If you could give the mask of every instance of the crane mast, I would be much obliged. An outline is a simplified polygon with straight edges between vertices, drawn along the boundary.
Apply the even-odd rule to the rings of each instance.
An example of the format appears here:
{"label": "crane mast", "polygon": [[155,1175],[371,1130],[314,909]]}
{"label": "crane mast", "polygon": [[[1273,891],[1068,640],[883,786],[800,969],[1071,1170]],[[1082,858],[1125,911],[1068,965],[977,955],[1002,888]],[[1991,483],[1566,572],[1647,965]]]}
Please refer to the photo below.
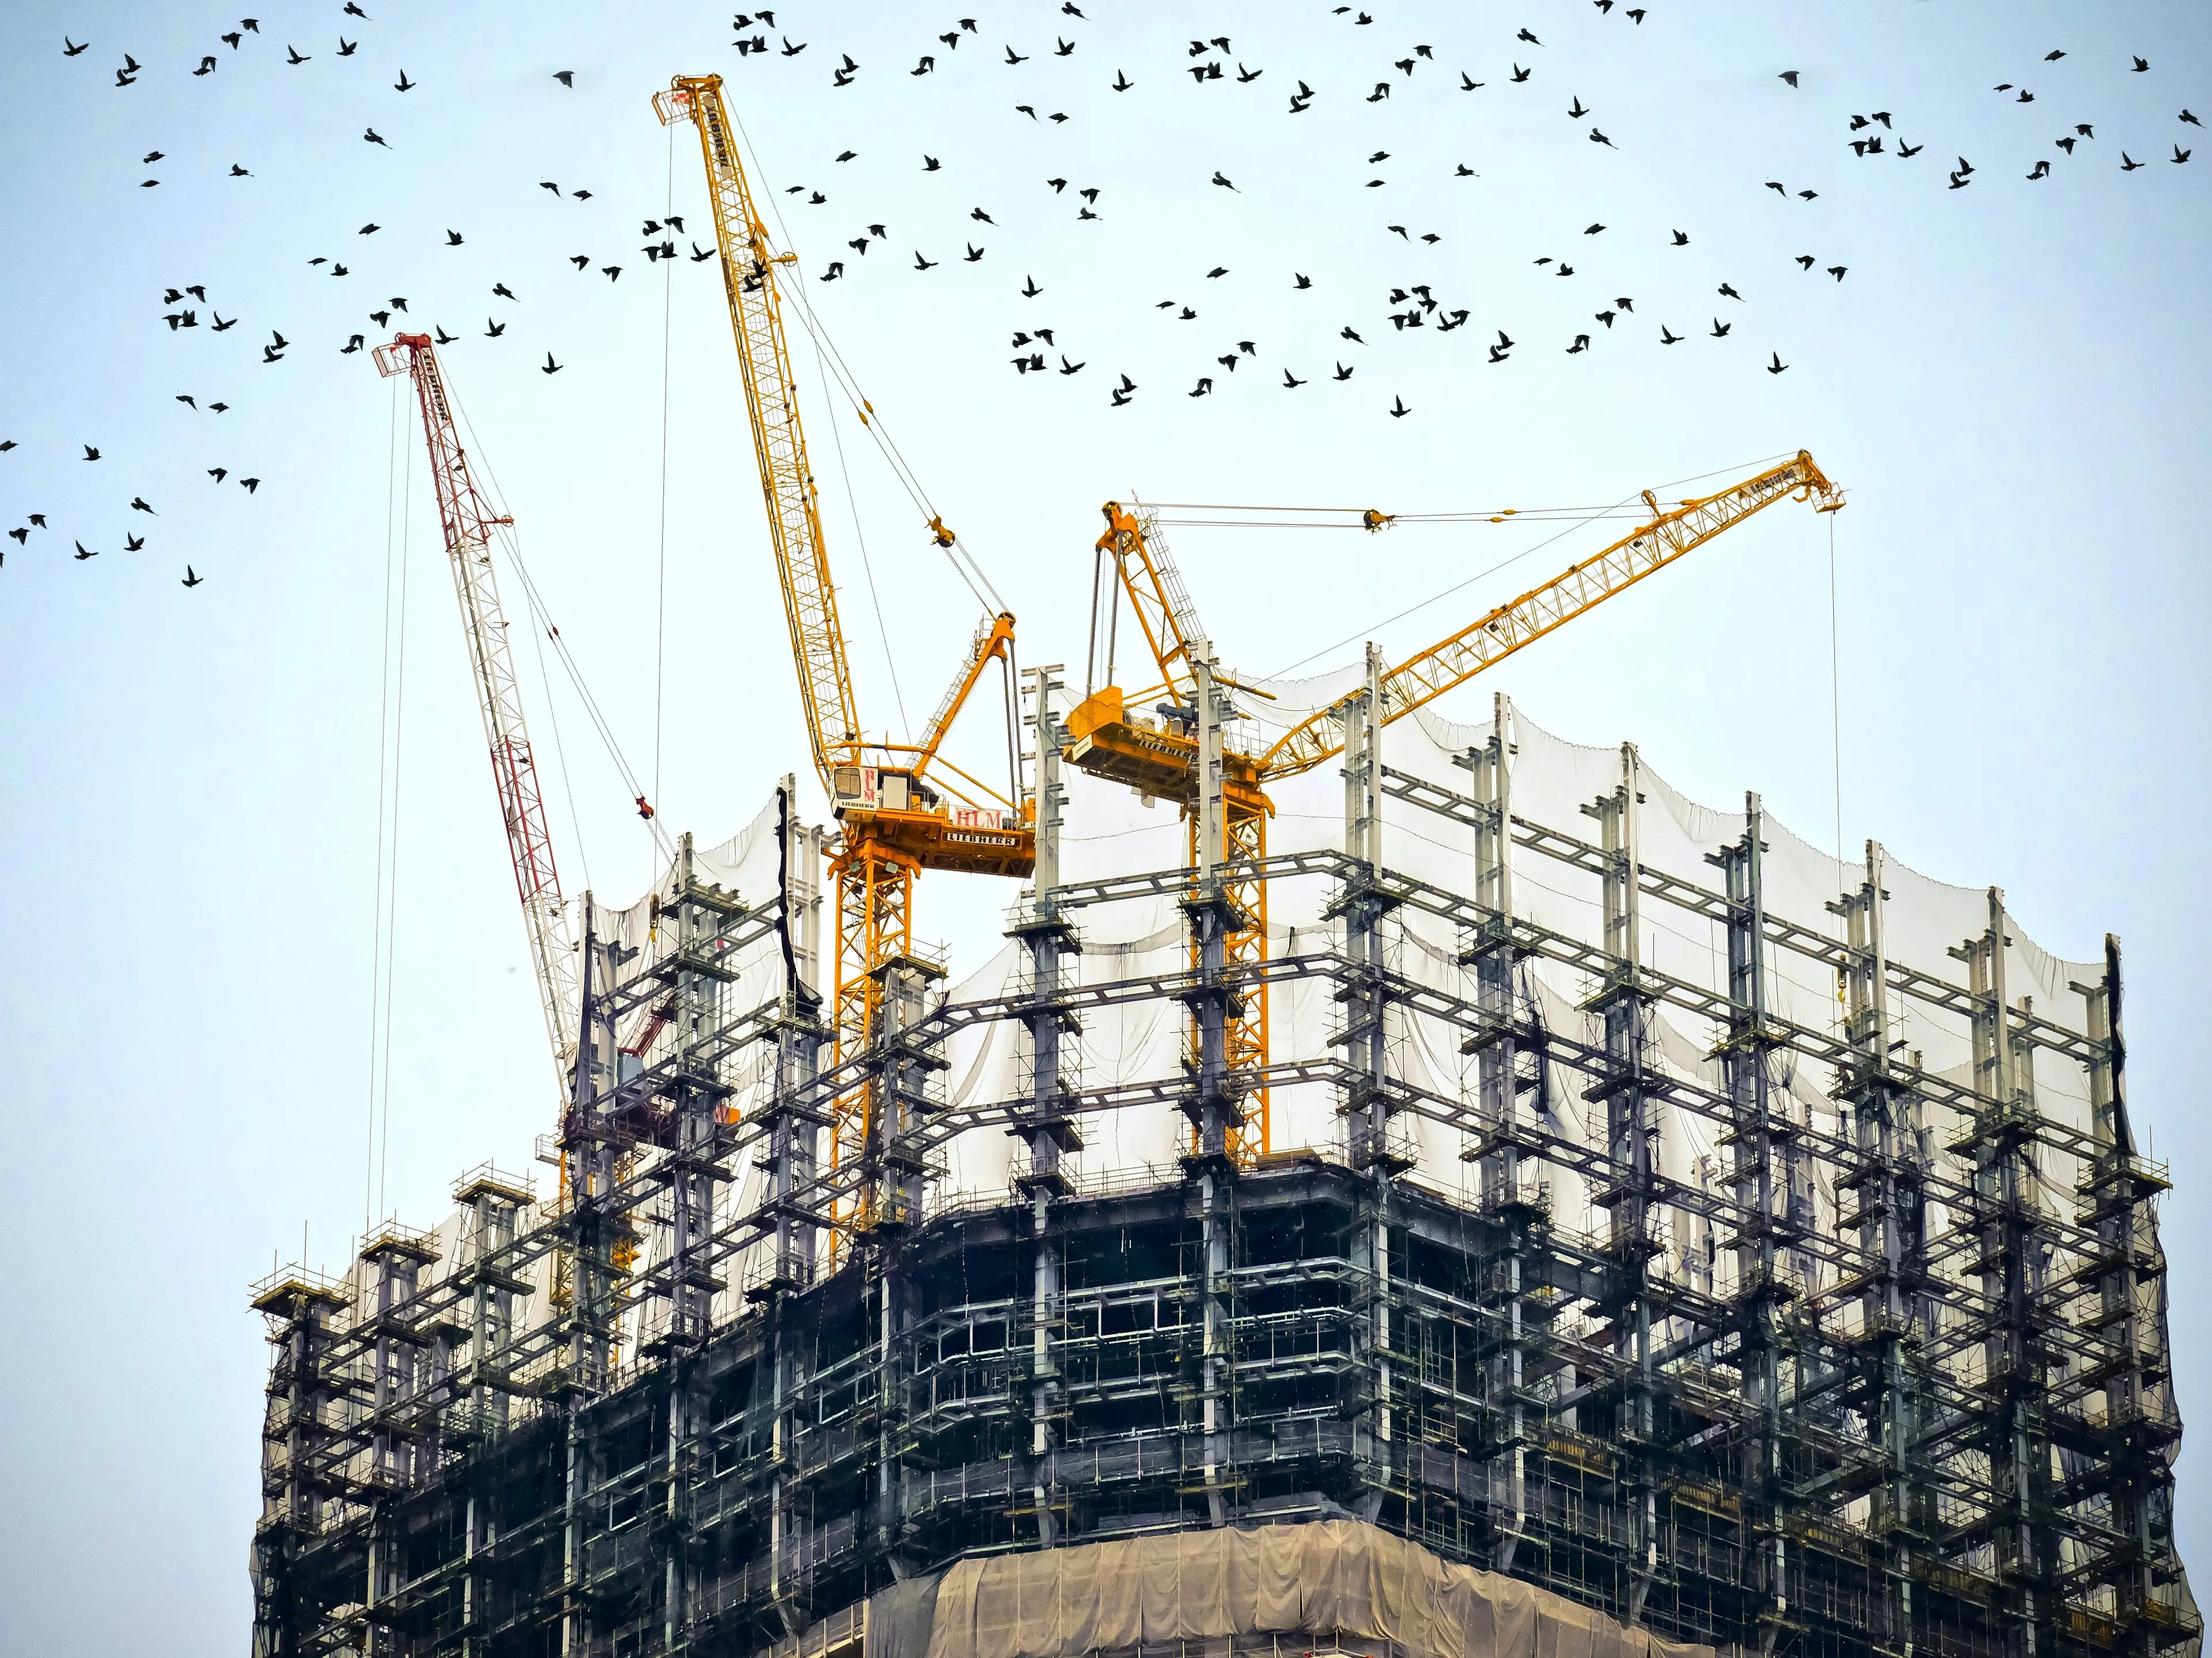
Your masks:
{"label": "crane mast", "polygon": [[[1819,512],[1841,507],[1841,495],[1806,451],[1713,495],[1689,500],[1663,513],[1649,490],[1643,495],[1653,518],[1626,537],[1382,673],[1382,725],[1406,715],[1781,499],[1820,499]],[[1340,702],[1314,713],[1261,754],[1227,750],[1224,756],[1224,816],[1233,909],[1228,962],[1263,960],[1267,950],[1264,878],[1236,877],[1266,858],[1267,784],[1315,768],[1345,749],[1347,704]],[[1190,723],[1172,704],[1159,722],[1131,712],[1121,687],[1096,688],[1068,717],[1066,759],[1091,774],[1182,805],[1192,813],[1195,847],[1197,743]],[[1191,650],[1198,633],[1195,614],[1155,525],[1143,513],[1109,501],[1103,509],[1109,527],[1096,546],[1109,555],[1171,699],[1189,695]],[[1264,981],[1247,1005],[1244,1029],[1230,1031],[1229,1066],[1259,1069],[1267,1062]],[[1253,1090],[1260,1108],[1248,1119],[1244,1142],[1231,1150],[1246,1161],[1267,1147],[1264,1090]],[[1370,513],[1369,528],[1389,521]]]}
{"label": "crane mast", "polygon": [[423,425],[445,544],[462,616],[465,637],[551,1049],[564,1102],[571,1083],[580,1018],[578,963],[556,864],[542,789],[527,730],[491,556],[492,531],[513,520],[493,511],[474,483],[433,343],[428,336],[402,333],[373,353],[378,370],[387,378],[407,374],[412,380]]}
{"label": "crane mast", "polygon": [[[1011,663],[1012,616],[998,616],[980,634],[919,745],[869,742],[862,736],[793,381],[776,276],[796,256],[773,252],[744,170],[719,76],[678,76],[653,101],[663,125],[689,121],[699,135],[728,306],[810,744],[842,832],[831,861],[837,932],[831,1011],[837,1059],[867,1050],[882,1035],[893,981],[936,971],[918,960],[913,934],[914,881],[923,868],[1025,878],[1034,869],[1036,834],[1015,780],[1003,796],[971,777],[941,782],[932,770],[955,771],[938,749],[989,660]],[[866,1082],[833,1105],[830,1157],[835,1169],[879,1151],[881,1113],[902,1108]],[[904,1219],[883,1210],[896,1183],[870,1181],[842,1220],[859,1230]],[[950,546],[953,535],[933,520],[933,538]]]}

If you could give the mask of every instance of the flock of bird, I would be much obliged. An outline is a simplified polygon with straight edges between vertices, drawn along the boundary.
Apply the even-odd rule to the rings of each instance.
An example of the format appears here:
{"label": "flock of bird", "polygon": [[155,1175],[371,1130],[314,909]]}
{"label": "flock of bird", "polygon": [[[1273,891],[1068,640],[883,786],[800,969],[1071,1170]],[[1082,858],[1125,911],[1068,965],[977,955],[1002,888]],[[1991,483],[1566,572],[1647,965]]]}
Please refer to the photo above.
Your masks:
{"label": "flock of bird", "polygon": [[[1435,42],[1413,42],[1396,49],[1366,45],[1370,37],[1355,33],[1329,46],[1336,62],[1375,65],[1357,88],[1319,87],[1271,64],[1249,63],[1229,33],[1190,38],[1171,63],[1091,64],[1083,30],[1090,20],[1076,0],[1061,0],[1048,45],[986,40],[981,19],[961,16],[925,34],[910,68],[900,58],[896,71],[917,81],[984,60],[1012,76],[1007,112],[1040,127],[1064,125],[1077,118],[1065,108],[1067,76],[1087,75],[1115,99],[1164,79],[1255,88],[1271,76],[1293,126],[1284,142],[1297,143],[1296,120],[1332,99],[1383,106],[1408,87],[1438,85],[1462,96],[1540,96],[1553,76],[1545,67],[1549,49],[1535,30],[1522,26],[1496,44],[1496,63],[1478,70],[1446,65]],[[1441,277],[1376,281],[1376,291],[1387,296],[1375,312],[1316,319],[1297,361],[1274,361],[1283,392],[1352,381],[1361,373],[1368,331],[1453,333],[1473,325],[1476,307],[1437,291]],[[956,252],[896,243],[911,251],[911,264],[899,266],[889,216],[855,225],[814,281],[884,280],[889,268],[926,280],[943,265],[1006,262],[999,209],[970,204]],[[1567,356],[1582,356],[1607,340],[1638,332],[1666,349],[1695,339],[1729,342],[1754,310],[1733,280],[1722,279],[1714,288],[1709,324],[1674,331],[1670,319],[1638,313],[1634,294],[1614,294],[1592,301],[1587,321],[1549,343]],[[795,38],[774,9],[735,13],[733,45],[739,65],[780,64],[785,76],[820,76],[829,94],[866,82],[873,65],[854,54]],[[1060,338],[1066,328],[1018,319],[1010,327],[1010,366],[1018,377],[1073,380],[1087,370],[1099,352]],[[1194,399],[1217,395],[1243,368],[1247,381],[1266,374],[1257,340],[1240,337],[1189,353],[1192,382],[1181,394]],[[641,253],[649,267],[665,262],[714,264],[718,251],[695,240],[683,216],[662,209],[640,214]],[[1929,145],[1908,141],[1893,111],[1852,113],[1843,140],[1856,159],[1893,158],[1912,163]],[[207,283],[164,287],[159,319],[172,333],[202,328],[216,336],[240,325],[211,301]],[[2036,156],[2024,178],[2032,184],[2101,153],[2098,121],[2063,119],[2051,142],[2057,154]],[[1109,183],[1054,174],[1039,180],[1042,204],[1072,209],[1075,222],[1098,222]],[[489,284],[483,331],[459,335],[434,319],[428,331],[441,347],[471,337],[500,341],[524,301],[507,280]],[[354,59],[373,21],[361,4],[347,0],[335,48],[305,52],[284,41],[283,64],[296,70],[322,58]],[[185,71],[199,78],[218,75],[233,54],[276,47],[256,18],[242,18]],[[1375,236],[1396,240],[1405,251],[1437,248],[1445,234],[1413,216],[1377,213]],[[1618,153],[1623,146],[1598,125],[1597,112],[1571,89],[1559,112],[1590,145]],[[1504,326],[1489,334],[1487,322],[1478,331],[1479,362],[1504,366],[1528,349]],[[418,316],[404,294],[368,300],[361,313],[380,331]],[[1389,149],[1377,147],[1354,158],[1367,191],[1385,191],[1394,180]],[[625,267],[621,258],[572,252],[559,256],[575,273],[618,283]],[[1145,302],[1164,324],[1199,322],[1200,308],[1185,295]],[[1103,391],[1107,406],[1127,409],[1145,388],[1124,368],[1113,370]],[[1808,252],[1790,256],[1803,274],[1844,282],[1851,266]],[[262,366],[284,365],[301,347],[274,326],[259,347]],[[1325,9],[1327,26],[1358,31],[1376,27],[1371,12],[1340,4]],[[1759,179],[1745,185],[1771,191],[1785,203],[1814,202],[1821,192],[1775,179]],[[834,197],[817,184],[776,185],[794,207],[830,207]],[[333,281],[355,276],[346,257],[319,252],[305,261],[307,270]],[[1963,155],[1946,172],[1949,191],[1968,189],[1989,176]],[[1531,268],[1555,279],[1574,279],[1580,255],[1534,257]],[[528,181],[558,201],[591,203],[595,191],[550,179]],[[33,512],[5,533],[23,549],[49,527],[47,513]],[[226,465],[204,469],[217,487],[234,483],[252,495],[263,480]],[[114,88],[130,89],[150,71],[126,52],[115,72]],[[1289,292],[1328,299],[1311,275],[1290,270],[1279,278]],[[197,415],[222,416],[231,405],[179,392],[174,400]],[[2039,94],[2027,86],[2002,81],[1994,93],[2020,106],[2037,103]],[[1391,388],[1379,411],[1401,421],[1415,412],[1400,391]],[[348,331],[333,347],[340,355],[362,352],[372,341],[362,330]],[[1746,365],[1778,377],[1791,367],[1770,343],[1764,360]],[[945,173],[940,157],[919,149],[911,165],[921,176]],[[1032,302],[1047,289],[1025,269],[1012,294]],[[1209,186],[1241,196],[1243,188],[1223,168],[1210,167]],[[1670,228],[1660,257],[1692,246],[1690,232]],[[2054,48],[2041,57],[2041,71],[2059,77],[2069,52]],[[396,145],[371,124],[361,134],[361,143],[390,153]],[[403,68],[389,85],[402,98],[423,85]],[[134,491],[125,513],[160,516],[141,492]],[[1616,21],[1640,28],[1650,13],[1640,6],[1620,9]],[[94,44],[64,36],[61,55],[75,61]],[[1610,227],[1595,220],[1581,232],[1593,252]],[[103,550],[71,534],[75,559],[88,562]],[[551,378],[566,367],[549,348],[537,371]],[[2122,149],[2114,165],[2129,173],[2149,165]],[[142,551],[149,537],[126,527],[121,550]],[[1217,282],[1231,275],[1229,265],[1215,261],[1195,281]],[[468,243],[461,229],[447,228],[441,246],[457,250]],[[2150,75],[2150,62],[2130,53],[2124,74]],[[2166,163],[2185,166],[2192,150],[2177,141]],[[1776,76],[1794,92],[1801,87],[1801,70],[1784,68]],[[1055,77],[1038,82],[1039,60],[1066,64]],[[167,156],[155,149],[140,157],[141,169],[155,169]],[[355,233],[361,240],[378,236],[385,228],[372,217]],[[550,79],[573,91],[575,71],[550,70]],[[860,159],[848,147],[827,162],[833,170]],[[1449,176],[1456,182],[1480,176],[1462,161]],[[1600,15],[1614,19],[1616,0],[1590,0]],[[99,446],[83,445],[82,465],[101,461]],[[228,178],[252,179],[252,170],[233,161]],[[203,580],[188,562],[181,585],[195,588]],[[20,447],[13,438],[0,438],[0,458]],[[2185,107],[2176,118],[2179,125],[2202,125]],[[139,187],[155,190],[162,179],[149,170]],[[805,95],[787,81],[778,96]],[[402,258],[419,260],[422,250],[410,248]]]}

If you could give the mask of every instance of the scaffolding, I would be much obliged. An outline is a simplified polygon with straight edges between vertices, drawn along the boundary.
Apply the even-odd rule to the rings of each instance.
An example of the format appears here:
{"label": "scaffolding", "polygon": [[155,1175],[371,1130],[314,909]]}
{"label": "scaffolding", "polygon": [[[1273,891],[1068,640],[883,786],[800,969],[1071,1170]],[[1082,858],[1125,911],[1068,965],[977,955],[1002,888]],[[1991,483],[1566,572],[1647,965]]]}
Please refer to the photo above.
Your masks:
{"label": "scaffolding", "polygon": [[[2000,894],[1939,887],[1869,847],[1850,869],[1790,837],[1753,797],[1724,814],[1675,795],[1637,753],[1562,744],[1498,701],[1486,726],[1376,719],[1383,693],[1371,662],[1346,695],[1341,820],[1321,792],[1285,802],[1265,859],[1240,864],[1201,788],[1194,869],[1176,823],[1146,829],[1103,786],[1061,774],[1058,683],[1031,671],[1038,862],[995,962],[957,981],[920,953],[886,963],[877,1039],[836,1059],[822,988],[823,829],[799,823],[791,786],[734,841],[679,853],[663,882],[627,911],[583,905],[582,1022],[568,1114],[538,1151],[557,1182],[477,1168],[435,1231],[374,1228],[343,1278],[288,1267],[253,1290],[272,1348],[253,1569],[258,1655],[858,1652],[867,1598],[967,1558],[1186,1530],[1354,1519],[1675,1641],[1832,1658],[2047,1658],[2195,1649],[2200,1627],[2172,1536],[2174,1407],[2155,1206],[2167,1173],[2138,1148],[2126,1101],[2120,947],[2069,965],[2021,936]],[[886,1103],[855,1156],[825,1155],[835,1102],[865,1084]],[[1231,1065],[1225,1033],[1263,987],[1273,996],[1272,1052]],[[1230,1152],[1260,1088],[1283,1142],[1248,1163]],[[1267,951],[1225,952],[1255,884],[1269,892]],[[1162,849],[1158,868],[1100,862],[1126,846]]]}

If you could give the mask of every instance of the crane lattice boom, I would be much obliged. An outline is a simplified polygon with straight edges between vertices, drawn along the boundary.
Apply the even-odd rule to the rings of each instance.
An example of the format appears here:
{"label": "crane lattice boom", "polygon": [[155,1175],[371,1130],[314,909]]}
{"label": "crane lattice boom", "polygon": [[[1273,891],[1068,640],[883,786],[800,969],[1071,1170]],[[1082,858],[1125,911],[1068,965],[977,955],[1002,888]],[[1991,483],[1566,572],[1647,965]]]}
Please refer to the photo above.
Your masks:
{"label": "crane lattice boom", "polygon": [[856,762],[861,740],[847,656],[818,512],[817,494],[798,411],[792,367],[772,267],[793,257],[772,252],[739,159],[719,76],[684,77],[654,99],[663,125],[690,120],[700,136],[729,311],[737,343],[757,461],[811,748],[826,788],[835,763]]}
{"label": "crane lattice boom", "polygon": [[[1835,488],[1806,451],[1718,495],[1685,501],[1663,513],[1648,491],[1644,497],[1656,516],[1627,537],[1388,671],[1382,680],[1385,721],[1400,718],[1601,603],[1765,507],[1788,495],[1835,497]],[[1343,750],[1345,732],[1340,707],[1318,712],[1279,739],[1261,760],[1261,775],[1268,780],[1306,772]]]}
{"label": "crane lattice boom", "polygon": [[420,405],[443,533],[464,623],[465,635],[550,1040],[564,1099],[573,1071],[580,1017],[578,965],[556,864],[540,781],[526,726],[491,556],[492,531],[513,520],[493,511],[473,482],[431,338],[423,335],[402,334],[374,353],[378,368],[386,377],[410,374]]}

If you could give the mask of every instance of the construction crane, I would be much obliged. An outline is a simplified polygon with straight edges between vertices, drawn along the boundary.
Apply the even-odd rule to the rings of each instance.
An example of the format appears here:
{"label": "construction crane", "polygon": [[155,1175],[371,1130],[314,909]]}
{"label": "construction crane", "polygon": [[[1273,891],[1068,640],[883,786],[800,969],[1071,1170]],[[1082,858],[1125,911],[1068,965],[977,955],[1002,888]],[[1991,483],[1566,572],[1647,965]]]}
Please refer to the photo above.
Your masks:
{"label": "construction crane", "polygon": [[[1403,717],[1781,499],[1819,499],[1820,512],[1839,508],[1841,495],[1806,451],[1716,495],[1686,501],[1664,512],[1649,490],[1642,496],[1653,517],[1628,536],[1385,671],[1382,677],[1383,725]],[[1194,654],[1204,644],[1199,618],[1154,520],[1143,510],[1109,501],[1102,508],[1108,527],[1095,544],[1098,558],[1109,558],[1161,678],[1158,688],[1131,700],[1116,684],[1094,688],[1066,719],[1066,759],[1091,774],[1124,784],[1146,797],[1173,800],[1192,813],[1192,865],[1196,866]],[[1263,750],[1226,748],[1224,758],[1225,897],[1236,919],[1226,940],[1225,960],[1231,967],[1264,961],[1267,950],[1266,883],[1257,872],[1267,849],[1267,784],[1313,769],[1344,750],[1346,704],[1341,701],[1309,715]],[[1229,1027],[1226,1057],[1231,1072],[1264,1067],[1268,1049],[1265,981],[1255,984]],[[1232,1154],[1247,1163],[1269,1145],[1266,1090],[1256,1087]],[[1165,695],[1155,720],[1131,708],[1155,693]],[[1106,677],[1111,678],[1115,611],[1109,614]],[[1364,526],[1379,531],[1391,520],[1370,512]]]}
{"label": "construction crane", "polygon": [[382,376],[410,375],[422,416],[447,551],[462,614],[465,636],[563,1106],[573,1080],[580,1019],[578,961],[556,863],[540,780],[528,734],[491,556],[493,531],[514,520],[495,512],[476,486],[459,434],[445,380],[429,337],[403,332],[373,353]]}
{"label": "construction crane", "polygon": [[[1024,878],[1035,869],[1036,832],[1016,776],[1004,795],[945,760],[940,745],[991,661],[1000,661],[1012,685],[1013,617],[1003,610],[986,622],[917,744],[868,741],[858,714],[786,337],[777,274],[797,256],[773,251],[744,170],[719,76],[678,76],[653,101],[662,124],[692,123],[700,139],[730,314],[805,717],[815,763],[842,829],[830,868],[836,895],[836,944],[831,1019],[838,1059],[867,1049],[883,1027],[887,968],[915,960],[912,903],[915,875],[925,868]],[[866,1084],[832,1108],[832,1168],[861,1157],[873,1141],[878,1099]],[[933,539],[949,550],[956,539],[939,518],[929,521]],[[844,1218],[864,1229],[880,1219],[862,1208]]]}

